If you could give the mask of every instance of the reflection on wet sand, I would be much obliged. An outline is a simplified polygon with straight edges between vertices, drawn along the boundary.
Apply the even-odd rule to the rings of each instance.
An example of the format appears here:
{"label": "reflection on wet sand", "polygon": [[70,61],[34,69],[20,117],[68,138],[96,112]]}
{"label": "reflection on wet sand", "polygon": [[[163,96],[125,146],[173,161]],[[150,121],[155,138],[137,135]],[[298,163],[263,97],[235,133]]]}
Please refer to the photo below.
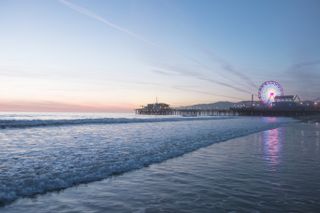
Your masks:
{"label": "reflection on wet sand", "polygon": [[284,132],[283,128],[277,128],[272,130],[264,131],[263,134],[264,154],[264,157],[268,162],[269,163],[274,166],[278,165],[280,163],[281,153],[281,146],[283,142]]}

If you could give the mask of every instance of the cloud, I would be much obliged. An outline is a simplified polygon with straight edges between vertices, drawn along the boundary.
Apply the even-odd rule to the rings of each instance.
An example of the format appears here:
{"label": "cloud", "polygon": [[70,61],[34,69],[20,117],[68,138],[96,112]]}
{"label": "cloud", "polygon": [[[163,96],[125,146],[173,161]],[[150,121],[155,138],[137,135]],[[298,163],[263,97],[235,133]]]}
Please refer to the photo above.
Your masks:
{"label": "cloud", "polygon": [[311,60],[309,61],[304,61],[299,63],[293,64],[293,65],[289,67],[285,73],[288,79],[288,84],[290,84],[290,87],[295,89],[298,93],[305,97],[310,98],[315,98],[319,96],[320,95],[319,90],[320,92],[320,60]]}
{"label": "cloud", "polygon": [[292,71],[296,70],[295,71],[304,69],[308,68],[312,68],[316,67],[320,65],[320,60],[313,60],[309,61],[306,61],[298,63],[295,64],[291,66],[288,70],[288,71]]}
{"label": "cloud", "polygon": [[211,78],[199,72],[196,72],[189,68],[175,65],[159,64],[158,64],[156,68],[152,68],[152,71],[156,73],[159,73],[163,75],[180,75],[194,78],[202,81],[206,81],[211,83],[229,88],[230,88],[239,92],[242,92],[247,94],[251,94],[249,91],[225,82],[214,79]]}
{"label": "cloud", "polygon": [[176,86],[172,87],[172,88],[182,91],[186,92],[190,92],[202,94],[208,95],[216,97],[220,97],[232,99],[237,100],[242,100],[240,101],[244,100],[238,97],[229,96],[213,93],[205,91],[195,89],[191,89],[187,87],[181,86]]}
{"label": "cloud", "polygon": [[32,112],[108,112],[112,111],[117,112],[129,112],[133,110],[134,106],[127,104],[126,106],[122,105],[121,106],[113,105],[102,105],[91,103],[93,104],[85,104],[87,105],[82,104],[70,103],[50,101],[41,100],[37,101],[10,101],[2,100],[0,103],[0,111],[23,112],[27,112],[25,111]]}
{"label": "cloud", "polygon": [[157,74],[159,74],[167,76],[171,76],[174,74],[170,72],[169,72],[159,69],[152,69],[151,71]]}
{"label": "cloud", "polygon": [[213,53],[209,50],[205,50],[206,54],[209,55],[212,60],[218,63],[219,63],[222,68],[222,69],[246,82],[248,86],[252,87],[256,89],[258,88],[258,87],[251,78],[244,73],[239,71],[238,70],[234,68],[234,66],[225,60]]}

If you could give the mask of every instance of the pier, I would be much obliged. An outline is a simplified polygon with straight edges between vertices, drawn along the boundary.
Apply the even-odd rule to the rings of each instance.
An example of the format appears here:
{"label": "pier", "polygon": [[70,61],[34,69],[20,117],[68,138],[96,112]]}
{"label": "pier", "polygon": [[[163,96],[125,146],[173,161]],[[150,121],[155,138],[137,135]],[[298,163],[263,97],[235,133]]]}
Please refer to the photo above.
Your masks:
{"label": "pier", "polygon": [[290,117],[303,116],[320,114],[320,109],[296,110],[289,110],[267,109],[244,108],[232,108],[230,109],[213,109],[209,110],[193,109],[174,109],[163,111],[143,111],[139,109],[135,110],[136,114],[147,115],[177,115],[189,117],[198,116],[273,116]]}
{"label": "pier", "polygon": [[320,114],[320,107],[300,107],[298,106],[289,108],[277,107],[237,107],[226,109],[194,109],[176,108],[172,108],[167,104],[159,103],[161,104],[148,104],[147,107],[140,108],[135,110],[135,114],[146,115],[178,115],[187,117],[204,116],[276,116],[287,117],[306,116],[311,115]]}
{"label": "pier", "polygon": [[232,116],[239,115],[237,112],[229,109],[208,109],[204,110],[198,109],[175,109],[174,111],[175,115],[188,116]]}
{"label": "pier", "polygon": [[195,106],[173,108],[169,106],[169,104],[156,102],[156,103],[147,105],[135,110],[135,114],[148,115],[167,115],[194,116],[274,116],[289,117],[306,116],[320,114],[320,101],[302,101],[298,95],[283,95],[283,90],[280,84],[274,81],[268,81],[263,83],[259,89],[259,102],[254,102],[253,95],[251,97],[251,101],[236,103],[227,107],[203,108],[193,107]]}
{"label": "pier", "polygon": [[277,81],[265,81],[260,87],[258,92],[259,102],[254,102],[254,95],[251,96],[251,101],[245,101],[237,103],[227,107],[204,108],[192,107],[185,107],[173,108],[165,103],[159,103],[149,104],[138,109],[134,109],[136,114],[147,115],[167,115],[194,116],[270,116],[289,117],[306,116],[320,114],[320,101],[302,101],[298,95],[284,95],[282,86]]}
{"label": "pier", "polygon": [[190,117],[197,116],[229,116],[240,115],[237,111],[229,109],[198,109],[178,108],[173,108],[168,105],[169,104],[161,103],[156,103],[152,104],[148,104],[147,106],[137,109],[135,109],[135,114],[146,115],[177,115]]}
{"label": "pier", "polygon": [[272,116],[279,117],[292,117],[303,116],[316,115],[320,114],[320,109],[312,108],[298,108],[288,109],[268,108],[264,109],[254,108],[237,108],[233,109],[229,109],[233,111],[238,115],[243,116],[269,116],[274,117]]}
{"label": "pier", "polygon": [[237,111],[232,110],[228,109],[210,109],[206,110],[196,109],[177,109],[171,108],[173,109],[157,110],[151,110],[135,109],[135,113],[137,114],[146,115],[178,115],[191,117],[194,116],[230,116],[239,115]]}

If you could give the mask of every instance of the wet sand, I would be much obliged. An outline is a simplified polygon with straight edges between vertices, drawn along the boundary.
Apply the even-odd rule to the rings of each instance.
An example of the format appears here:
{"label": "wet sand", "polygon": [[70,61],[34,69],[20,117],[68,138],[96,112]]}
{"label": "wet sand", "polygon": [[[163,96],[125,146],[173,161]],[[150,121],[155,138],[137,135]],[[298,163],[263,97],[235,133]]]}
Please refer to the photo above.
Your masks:
{"label": "wet sand", "polygon": [[313,123],[319,123],[320,121],[320,114],[316,115],[308,116],[303,116],[296,118],[299,120],[304,121],[302,122]]}

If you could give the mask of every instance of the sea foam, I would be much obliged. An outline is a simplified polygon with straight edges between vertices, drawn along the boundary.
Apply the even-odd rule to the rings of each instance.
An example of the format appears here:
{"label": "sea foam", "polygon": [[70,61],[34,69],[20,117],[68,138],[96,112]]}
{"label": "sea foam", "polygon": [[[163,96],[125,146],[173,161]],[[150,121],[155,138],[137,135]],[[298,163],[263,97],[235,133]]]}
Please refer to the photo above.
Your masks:
{"label": "sea foam", "polygon": [[54,126],[73,125],[96,124],[110,124],[133,123],[168,122],[188,121],[197,120],[212,120],[231,119],[236,117],[222,116],[218,117],[169,117],[161,118],[157,117],[153,118],[98,118],[90,119],[92,118],[78,119],[22,119],[24,120],[10,119],[0,120],[0,128],[4,129],[9,128],[17,128],[40,127]]}
{"label": "sea foam", "polygon": [[[234,118],[228,119],[200,119],[192,118],[180,120],[172,118],[155,121],[151,119],[137,122],[124,122],[120,125],[93,125],[63,126],[15,129],[3,129],[0,133],[0,203],[5,204],[21,197],[29,196],[67,188],[79,184],[100,180],[115,174],[119,174],[166,160],[218,142],[264,130],[274,128],[292,121],[291,119]],[[83,124],[83,121],[75,121]]]}

